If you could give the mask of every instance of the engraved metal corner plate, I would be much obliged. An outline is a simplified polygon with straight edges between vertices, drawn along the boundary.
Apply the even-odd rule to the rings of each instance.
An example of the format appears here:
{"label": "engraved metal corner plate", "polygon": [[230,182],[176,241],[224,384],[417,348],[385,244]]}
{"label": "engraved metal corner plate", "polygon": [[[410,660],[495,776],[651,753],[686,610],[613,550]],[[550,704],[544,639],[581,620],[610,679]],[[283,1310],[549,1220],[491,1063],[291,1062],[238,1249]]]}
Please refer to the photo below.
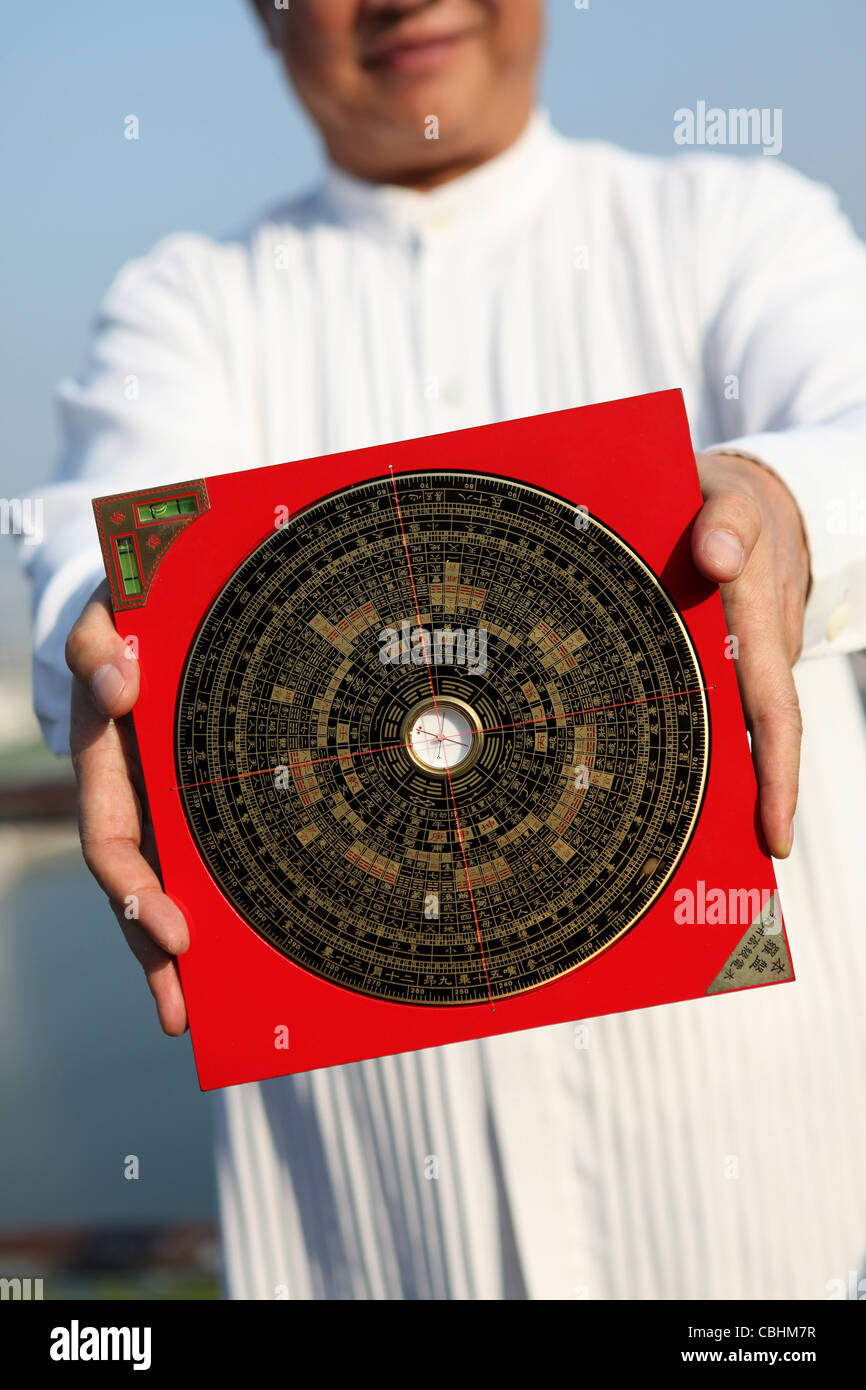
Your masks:
{"label": "engraved metal corner plate", "polygon": [[[107,577],[110,587],[114,612],[144,607],[155,574],[163,558],[180,533],[211,508],[205,479],[199,479],[93,499],[92,503]],[[125,582],[119,548],[124,543],[137,574],[137,592],[125,591],[130,581]],[[158,518],[143,519],[142,510],[157,511],[174,503],[188,505],[192,501],[195,511]]]}
{"label": "engraved metal corner plate", "polygon": [[705,993],[711,995],[768,984],[793,981],[794,973],[783,928],[777,893],[773,892],[768,898],[757,917],[752,922],[736,948],[729,956]]}

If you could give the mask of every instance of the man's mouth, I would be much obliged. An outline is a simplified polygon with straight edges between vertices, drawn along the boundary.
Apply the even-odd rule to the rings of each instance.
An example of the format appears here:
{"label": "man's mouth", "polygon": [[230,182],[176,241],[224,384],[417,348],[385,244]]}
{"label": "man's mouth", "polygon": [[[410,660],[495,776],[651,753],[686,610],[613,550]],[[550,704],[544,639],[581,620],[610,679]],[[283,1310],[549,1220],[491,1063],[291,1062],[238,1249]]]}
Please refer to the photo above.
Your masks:
{"label": "man's mouth", "polygon": [[408,34],[404,37],[398,34],[371,45],[362,61],[363,66],[371,70],[410,74],[432,70],[448,60],[474,33],[473,29],[446,33]]}

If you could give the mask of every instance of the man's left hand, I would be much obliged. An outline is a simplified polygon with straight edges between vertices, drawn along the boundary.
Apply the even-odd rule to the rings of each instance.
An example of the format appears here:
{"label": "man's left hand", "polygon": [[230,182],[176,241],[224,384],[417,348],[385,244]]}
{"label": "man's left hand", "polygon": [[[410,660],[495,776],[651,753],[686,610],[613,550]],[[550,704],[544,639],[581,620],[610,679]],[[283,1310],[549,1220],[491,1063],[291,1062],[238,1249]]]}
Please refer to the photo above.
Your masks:
{"label": "man's left hand", "polygon": [[704,502],[692,530],[692,554],[695,565],[707,578],[719,584],[730,635],[738,638],[736,669],[758,783],[761,821],[769,850],[777,859],[789,856],[793,839],[793,819],[797,801],[802,721],[791,668],[801,653],[805,605],[810,581],[808,549],[800,513],[792,495],[775,474],[754,461],[734,455],[698,454],[696,458]]}

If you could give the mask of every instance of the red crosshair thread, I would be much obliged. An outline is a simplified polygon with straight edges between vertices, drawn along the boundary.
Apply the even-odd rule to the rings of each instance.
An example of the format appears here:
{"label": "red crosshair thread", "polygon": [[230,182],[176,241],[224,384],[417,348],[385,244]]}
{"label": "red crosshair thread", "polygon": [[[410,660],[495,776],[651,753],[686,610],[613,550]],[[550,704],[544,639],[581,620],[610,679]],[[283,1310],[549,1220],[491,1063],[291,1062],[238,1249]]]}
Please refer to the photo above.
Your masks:
{"label": "red crosshair thread", "polygon": [[[469,731],[472,738],[478,733],[489,733],[530,726],[534,724],[550,722],[555,720],[676,698],[694,693],[707,693],[717,688],[713,685],[708,687],[700,686],[603,705],[586,707],[493,726],[482,725],[479,729]],[[408,747],[407,743],[398,741],[369,748],[346,752],[286,765],[291,770],[351,759]],[[252,777],[269,775],[277,770],[277,765],[228,776],[178,784],[171,790],[182,790],[237,781]],[[429,740],[460,743],[460,740],[434,734],[424,736]]]}
{"label": "red crosshair thread", "polygon": [[[478,915],[476,908],[464,843],[450,769],[447,759],[447,750],[443,749],[446,775],[453,809],[454,819],[462,855],[476,932],[491,1010],[495,1010]],[[414,577],[393,470],[393,465],[389,465],[393,492],[414,601],[418,630],[422,628],[420,609]],[[437,701],[428,651],[426,642],[424,648],[433,704],[439,728],[439,740],[441,745],[445,737]]]}

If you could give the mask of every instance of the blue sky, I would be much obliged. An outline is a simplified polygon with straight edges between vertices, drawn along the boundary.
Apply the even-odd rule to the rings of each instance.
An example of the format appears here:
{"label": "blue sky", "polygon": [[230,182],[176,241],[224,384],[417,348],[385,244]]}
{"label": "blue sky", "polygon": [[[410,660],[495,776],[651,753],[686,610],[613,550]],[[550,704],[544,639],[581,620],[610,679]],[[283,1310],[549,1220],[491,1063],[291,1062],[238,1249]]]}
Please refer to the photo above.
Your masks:
{"label": "blue sky", "polygon": [[[1,233],[5,312],[0,347],[5,449],[0,457],[0,494],[16,496],[50,475],[58,449],[52,393],[57,380],[80,365],[94,308],[116,269],[168,232],[182,228],[219,233],[316,176],[317,144],[256,27],[248,0],[125,0],[44,0],[6,10],[0,80],[3,188],[8,200]],[[866,234],[866,187],[862,176],[866,143],[866,9],[861,0],[656,0],[589,0],[589,10],[575,10],[573,0],[548,0],[550,34],[541,94],[555,124],[567,134],[606,138],[641,151],[673,154],[673,112],[697,104],[782,108],[784,161],[833,186],[862,234]],[[123,139],[123,118],[133,112],[140,120],[141,140]],[[0,536],[0,581],[10,578],[10,545]],[[8,608],[0,648],[10,641]]]}

